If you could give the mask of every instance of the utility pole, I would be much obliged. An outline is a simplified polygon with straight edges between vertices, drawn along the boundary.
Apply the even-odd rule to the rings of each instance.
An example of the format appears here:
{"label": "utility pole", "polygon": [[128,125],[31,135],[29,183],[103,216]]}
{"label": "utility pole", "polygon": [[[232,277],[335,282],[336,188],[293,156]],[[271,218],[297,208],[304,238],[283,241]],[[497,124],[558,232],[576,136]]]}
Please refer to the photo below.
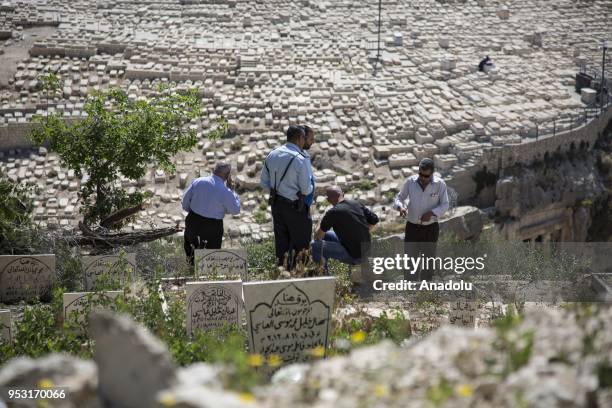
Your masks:
{"label": "utility pole", "polygon": [[382,23],[381,19],[382,7],[382,0],[378,0],[378,35],[377,48],[377,52],[374,70],[374,75],[375,77],[377,70],[379,62],[380,64],[381,48],[380,42],[381,40],[381,27]]}
{"label": "utility pole", "polygon": [[605,66],[606,58],[607,44],[607,40],[603,40],[602,43],[603,54],[602,61],[602,71],[601,75],[600,94],[600,109],[603,110],[603,98],[605,79]]}

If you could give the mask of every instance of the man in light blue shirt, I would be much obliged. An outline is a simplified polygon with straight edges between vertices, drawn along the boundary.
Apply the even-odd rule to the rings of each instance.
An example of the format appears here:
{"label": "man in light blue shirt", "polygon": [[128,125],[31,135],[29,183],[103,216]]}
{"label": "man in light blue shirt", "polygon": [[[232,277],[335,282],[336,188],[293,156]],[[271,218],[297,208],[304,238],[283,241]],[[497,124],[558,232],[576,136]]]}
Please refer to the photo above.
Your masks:
{"label": "man in light blue shirt", "polygon": [[[306,141],[303,148],[303,151],[310,160],[310,156],[308,155],[308,151],[312,146],[315,142],[315,135],[313,129],[307,125],[301,125],[304,131],[306,136]],[[315,188],[315,182],[316,180],[313,173],[311,177],[311,182],[313,189],[311,193],[304,198],[305,203],[308,208],[313,204],[314,200]]]}
{"label": "man in light blue shirt", "polygon": [[212,249],[220,249],[222,244],[223,231],[223,219],[226,214],[240,214],[240,199],[233,189],[233,182],[231,178],[231,164],[223,162],[216,164],[212,175],[195,179],[184,192],[182,202],[182,209],[188,213],[185,222],[184,247],[188,261],[192,266],[194,262],[194,250],[203,248]]}
{"label": "man in light blue shirt", "polygon": [[310,220],[308,208],[303,199],[313,191],[311,164],[308,155],[302,152],[307,140],[304,130],[301,126],[290,126],[287,130],[287,143],[273,150],[266,159],[261,173],[260,184],[265,190],[270,192],[270,202],[272,211],[275,241],[275,251],[277,259],[279,265],[286,265],[290,271],[294,265],[295,255],[300,254],[300,258],[305,259],[305,253],[309,246],[312,234],[312,221]]}

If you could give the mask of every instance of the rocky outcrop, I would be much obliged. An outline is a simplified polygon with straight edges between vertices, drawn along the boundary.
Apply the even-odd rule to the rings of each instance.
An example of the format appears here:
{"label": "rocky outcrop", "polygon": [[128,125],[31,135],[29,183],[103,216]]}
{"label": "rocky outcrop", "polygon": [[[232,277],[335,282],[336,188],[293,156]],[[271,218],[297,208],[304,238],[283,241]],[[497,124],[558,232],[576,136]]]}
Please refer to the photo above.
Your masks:
{"label": "rocky outcrop", "polygon": [[536,239],[545,241],[549,239],[576,242],[586,241],[592,217],[589,205],[607,192],[603,178],[596,170],[596,156],[579,150],[572,159],[565,156],[558,156],[530,167],[513,167],[507,175],[499,179],[496,186],[496,198],[495,207],[497,215],[501,221],[498,226],[503,236],[509,239]]}
{"label": "rocky outcrop", "polygon": [[592,199],[602,194],[605,190],[603,182],[599,178],[594,170],[596,168],[595,157],[590,157],[583,161],[564,161],[553,167],[548,167],[528,168],[521,169],[520,174],[503,177],[498,181],[496,188],[496,201],[495,206],[500,216],[505,217],[519,218],[531,211],[545,209],[549,207],[572,206],[578,201],[586,199]]}

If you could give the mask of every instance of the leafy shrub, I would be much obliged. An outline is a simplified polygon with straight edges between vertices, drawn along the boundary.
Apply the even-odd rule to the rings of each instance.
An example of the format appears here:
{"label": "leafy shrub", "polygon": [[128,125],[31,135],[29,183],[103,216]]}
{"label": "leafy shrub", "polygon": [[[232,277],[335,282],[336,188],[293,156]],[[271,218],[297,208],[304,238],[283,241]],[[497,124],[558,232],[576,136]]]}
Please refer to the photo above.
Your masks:
{"label": "leafy shrub", "polygon": [[246,242],[245,247],[247,252],[248,266],[249,274],[253,275],[253,280],[256,277],[265,279],[269,279],[271,275],[269,275],[277,270],[277,263],[275,255],[275,249],[273,239],[269,239],[258,243],[256,242]]}
{"label": "leafy shrub", "polygon": [[257,210],[256,210],[254,214],[254,218],[255,222],[259,224],[263,224],[267,222],[266,213],[264,210],[259,209]]}
{"label": "leafy shrub", "polygon": [[34,229],[32,223],[33,200],[30,197],[31,189],[12,181],[0,171],[0,253],[5,254],[28,254],[36,252],[40,244],[40,238],[38,233]]}

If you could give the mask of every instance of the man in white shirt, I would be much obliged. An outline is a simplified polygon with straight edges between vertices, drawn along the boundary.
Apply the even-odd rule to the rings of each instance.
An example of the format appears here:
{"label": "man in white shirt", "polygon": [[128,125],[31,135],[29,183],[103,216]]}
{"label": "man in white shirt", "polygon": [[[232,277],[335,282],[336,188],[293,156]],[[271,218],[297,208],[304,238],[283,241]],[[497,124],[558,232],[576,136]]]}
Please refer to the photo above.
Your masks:
{"label": "man in white shirt", "polygon": [[[423,245],[411,246],[426,256],[435,256],[435,249],[439,234],[439,228],[438,219],[449,209],[449,203],[446,184],[443,179],[434,175],[434,161],[428,158],[423,158],[419,164],[419,173],[408,178],[394,200],[394,208],[399,210],[401,216],[407,218],[404,241],[415,243],[429,243]],[[431,278],[431,273],[425,273],[423,278]]]}

